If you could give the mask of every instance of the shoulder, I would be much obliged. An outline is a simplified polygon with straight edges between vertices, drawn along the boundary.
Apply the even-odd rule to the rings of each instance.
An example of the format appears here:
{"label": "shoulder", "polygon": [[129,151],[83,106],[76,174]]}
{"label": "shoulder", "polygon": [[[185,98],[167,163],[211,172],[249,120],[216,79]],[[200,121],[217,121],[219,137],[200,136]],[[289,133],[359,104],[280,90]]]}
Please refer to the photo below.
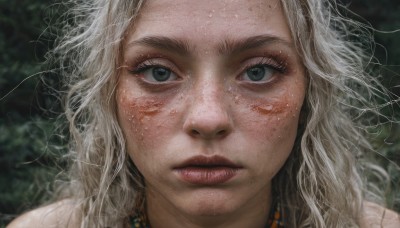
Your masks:
{"label": "shoulder", "polygon": [[9,224],[6,228],[41,227],[79,227],[77,214],[78,208],[77,204],[71,200],[62,200],[30,211],[18,217]]}
{"label": "shoulder", "polygon": [[362,215],[360,221],[360,227],[365,228],[373,228],[377,227],[392,228],[396,228],[400,227],[400,215],[397,213],[391,210],[385,208],[381,206],[374,203],[368,202],[364,202],[363,207]]}

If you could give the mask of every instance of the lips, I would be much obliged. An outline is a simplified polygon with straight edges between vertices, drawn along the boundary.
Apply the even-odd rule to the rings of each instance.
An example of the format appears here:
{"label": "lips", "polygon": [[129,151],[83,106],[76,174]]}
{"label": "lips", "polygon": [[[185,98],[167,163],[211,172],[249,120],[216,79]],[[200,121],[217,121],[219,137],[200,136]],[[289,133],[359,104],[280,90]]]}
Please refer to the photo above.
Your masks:
{"label": "lips", "polygon": [[219,156],[205,157],[207,156],[195,156],[185,161],[174,169],[182,180],[191,184],[198,185],[216,185],[224,183],[233,178],[242,167],[238,165],[226,158]]}

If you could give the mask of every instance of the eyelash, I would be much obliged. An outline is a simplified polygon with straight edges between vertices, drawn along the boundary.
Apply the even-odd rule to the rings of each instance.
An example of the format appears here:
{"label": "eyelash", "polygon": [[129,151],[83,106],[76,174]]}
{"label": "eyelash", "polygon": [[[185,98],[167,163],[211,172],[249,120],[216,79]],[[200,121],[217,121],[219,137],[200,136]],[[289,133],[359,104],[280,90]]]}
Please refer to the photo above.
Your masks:
{"label": "eyelash", "polygon": [[156,63],[152,60],[148,60],[139,64],[133,69],[128,69],[128,71],[134,74],[139,74],[145,72],[145,71],[155,67],[161,67],[170,70],[172,72],[174,71],[169,68],[171,67],[164,66],[166,65]]}
{"label": "eyelash", "polygon": [[253,67],[260,66],[264,66],[269,67],[275,71],[276,71],[281,74],[283,74],[287,73],[287,63],[284,61],[281,60],[277,61],[273,59],[278,59],[280,58],[268,57],[261,57],[263,58],[259,59],[253,63],[247,64],[243,67],[241,72],[243,72]]}
{"label": "eyelash", "polygon": [[[245,65],[240,72],[244,72],[249,69],[253,67],[262,66],[268,67],[277,72],[280,74],[284,74],[287,73],[287,64],[285,61],[281,60],[277,61],[273,59],[280,59],[277,57],[259,57],[262,59],[257,59],[257,61]],[[161,64],[157,63],[153,60],[147,60],[143,62],[142,62],[132,69],[128,69],[128,71],[134,74],[140,74],[152,68],[159,67],[167,69],[172,72],[174,73],[176,72],[169,67],[164,64]]]}

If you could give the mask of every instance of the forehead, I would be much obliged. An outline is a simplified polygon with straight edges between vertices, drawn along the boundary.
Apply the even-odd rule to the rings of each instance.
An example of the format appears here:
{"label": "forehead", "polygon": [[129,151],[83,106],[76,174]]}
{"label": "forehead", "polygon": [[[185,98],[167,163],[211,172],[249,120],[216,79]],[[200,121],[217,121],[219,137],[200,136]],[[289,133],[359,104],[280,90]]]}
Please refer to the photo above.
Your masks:
{"label": "forehead", "polygon": [[136,20],[131,34],[129,40],[133,40],[148,36],[169,36],[211,44],[214,41],[219,41],[228,38],[234,38],[242,39],[251,36],[256,36],[261,34],[265,34],[279,37],[289,42],[291,41],[291,35],[279,0],[177,0],[148,0],[145,4]]}

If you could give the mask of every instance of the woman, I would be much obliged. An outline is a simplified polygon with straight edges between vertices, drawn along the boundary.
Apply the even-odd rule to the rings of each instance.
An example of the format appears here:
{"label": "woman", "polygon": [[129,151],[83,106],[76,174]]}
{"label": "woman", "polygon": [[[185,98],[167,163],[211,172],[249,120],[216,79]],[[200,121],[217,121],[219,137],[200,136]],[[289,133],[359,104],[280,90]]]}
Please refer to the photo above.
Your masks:
{"label": "woman", "polygon": [[356,122],[352,121],[357,108],[368,110],[369,99],[362,96],[376,91],[371,77],[364,72],[363,46],[345,40],[363,29],[357,25],[338,16],[335,2],[318,0],[290,1],[269,0],[201,1],[175,0],[122,1],[93,0],[78,4],[74,11],[77,24],[66,28],[69,32],[55,51],[55,55],[62,53],[61,66],[70,88],[66,101],[66,115],[70,123],[71,143],[71,182],[63,188],[63,200],[27,213],[14,221],[9,227],[37,226],[42,227],[309,227],[399,227],[400,221],[396,213],[369,202],[361,173],[362,163],[360,157],[369,147]]}

